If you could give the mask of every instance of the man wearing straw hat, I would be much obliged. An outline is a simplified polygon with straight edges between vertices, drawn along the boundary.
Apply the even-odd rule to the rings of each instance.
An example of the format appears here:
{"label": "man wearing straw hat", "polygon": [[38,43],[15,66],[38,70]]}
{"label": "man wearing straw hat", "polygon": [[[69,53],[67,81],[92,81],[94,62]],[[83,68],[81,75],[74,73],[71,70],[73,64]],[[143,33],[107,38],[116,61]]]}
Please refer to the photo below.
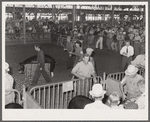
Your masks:
{"label": "man wearing straw hat", "polygon": [[9,66],[9,64],[5,62],[5,105],[6,105],[13,102],[14,100],[14,93],[10,90],[13,90],[14,79],[13,78],[8,72],[10,71]]}
{"label": "man wearing straw hat", "polygon": [[102,102],[102,101],[104,97],[104,93],[105,95],[106,91],[104,91],[101,84],[94,84],[91,91],[89,91],[90,95],[96,100],[92,103],[88,104],[83,108],[86,109],[109,109],[111,108],[103,103]]}
{"label": "man wearing straw hat", "polygon": [[[138,84],[145,81],[144,80],[144,79],[141,75],[137,74],[138,70],[138,68],[133,65],[129,65],[126,71],[125,72],[125,76],[120,83],[120,89],[122,93],[122,97],[124,101],[126,98],[131,100],[134,101],[142,94],[141,92]],[[125,90],[124,88],[125,85]]]}

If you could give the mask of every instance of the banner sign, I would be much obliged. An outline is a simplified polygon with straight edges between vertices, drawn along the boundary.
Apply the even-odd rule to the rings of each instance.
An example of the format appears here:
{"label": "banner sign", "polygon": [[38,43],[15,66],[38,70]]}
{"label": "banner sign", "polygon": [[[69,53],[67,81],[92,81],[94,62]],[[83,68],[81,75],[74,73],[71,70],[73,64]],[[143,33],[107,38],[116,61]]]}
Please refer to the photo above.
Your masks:
{"label": "banner sign", "polygon": [[64,83],[63,84],[63,92],[66,92],[74,90],[73,89],[73,81],[69,81]]}

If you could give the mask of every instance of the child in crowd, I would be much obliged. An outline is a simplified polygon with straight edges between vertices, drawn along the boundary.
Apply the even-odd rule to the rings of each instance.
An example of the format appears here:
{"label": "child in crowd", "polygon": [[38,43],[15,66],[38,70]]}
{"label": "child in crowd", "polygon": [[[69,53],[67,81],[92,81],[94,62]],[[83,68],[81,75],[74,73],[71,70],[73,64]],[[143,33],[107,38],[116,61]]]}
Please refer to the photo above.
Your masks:
{"label": "child in crowd", "polygon": [[111,108],[116,109],[124,109],[122,104],[121,106],[120,103],[120,97],[119,93],[115,92],[114,92],[109,96],[108,100],[108,104],[109,103]]}

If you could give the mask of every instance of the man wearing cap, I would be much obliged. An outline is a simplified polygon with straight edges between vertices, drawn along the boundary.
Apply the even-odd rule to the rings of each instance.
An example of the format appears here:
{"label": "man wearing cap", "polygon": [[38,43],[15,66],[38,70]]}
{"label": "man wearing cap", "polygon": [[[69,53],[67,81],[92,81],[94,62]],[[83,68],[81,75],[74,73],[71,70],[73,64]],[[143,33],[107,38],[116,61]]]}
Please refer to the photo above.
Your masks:
{"label": "man wearing cap", "polygon": [[87,48],[86,51],[86,55],[87,53],[90,57],[89,61],[92,63],[94,68],[95,68],[95,62],[93,58],[94,57],[91,57],[93,51],[95,51],[91,48]]}
{"label": "man wearing cap", "polygon": [[[138,68],[137,68],[133,65],[129,65],[126,71],[125,72],[125,76],[120,83],[120,89],[122,93],[122,97],[124,101],[126,98],[134,101],[135,99],[141,95],[141,93],[140,89],[138,85],[140,82],[144,82],[144,79],[141,75],[137,74],[138,70]],[[125,85],[125,90],[124,88]]]}
{"label": "man wearing cap", "polygon": [[123,47],[122,48],[120,51],[120,53],[123,57],[122,58],[122,70],[124,71],[128,65],[129,65],[132,60],[132,57],[134,53],[134,50],[132,46],[130,46],[130,42],[128,41],[125,42],[126,45]]}
{"label": "man wearing cap", "polygon": [[12,103],[14,101],[15,97],[14,92],[10,91],[13,90],[14,80],[12,76],[8,73],[10,71],[9,66],[9,64],[5,62],[5,105],[9,103]]}
{"label": "man wearing cap", "polygon": [[96,100],[92,103],[88,104],[83,108],[86,109],[109,109],[111,108],[103,103],[102,102],[102,101],[104,97],[104,93],[105,95],[106,91],[104,91],[101,84],[95,84],[92,86],[92,90],[88,92],[90,93],[89,94]]}

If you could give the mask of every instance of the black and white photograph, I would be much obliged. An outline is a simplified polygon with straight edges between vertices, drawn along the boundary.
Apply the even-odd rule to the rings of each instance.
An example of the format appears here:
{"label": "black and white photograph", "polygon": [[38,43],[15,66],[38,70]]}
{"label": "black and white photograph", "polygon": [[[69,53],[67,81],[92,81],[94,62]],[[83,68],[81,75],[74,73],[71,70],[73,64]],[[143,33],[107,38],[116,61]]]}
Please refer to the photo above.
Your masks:
{"label": "black and white photograph", "polygon": [[47,120],[100,120],[148,120],[148,54],[148,2],[144,1],[137,1],[118,1],[114,2],[98,1],[53,1],[10,1],[3,1],[2,4],[2,87],[2,120],[32,120],[36,121]]}

